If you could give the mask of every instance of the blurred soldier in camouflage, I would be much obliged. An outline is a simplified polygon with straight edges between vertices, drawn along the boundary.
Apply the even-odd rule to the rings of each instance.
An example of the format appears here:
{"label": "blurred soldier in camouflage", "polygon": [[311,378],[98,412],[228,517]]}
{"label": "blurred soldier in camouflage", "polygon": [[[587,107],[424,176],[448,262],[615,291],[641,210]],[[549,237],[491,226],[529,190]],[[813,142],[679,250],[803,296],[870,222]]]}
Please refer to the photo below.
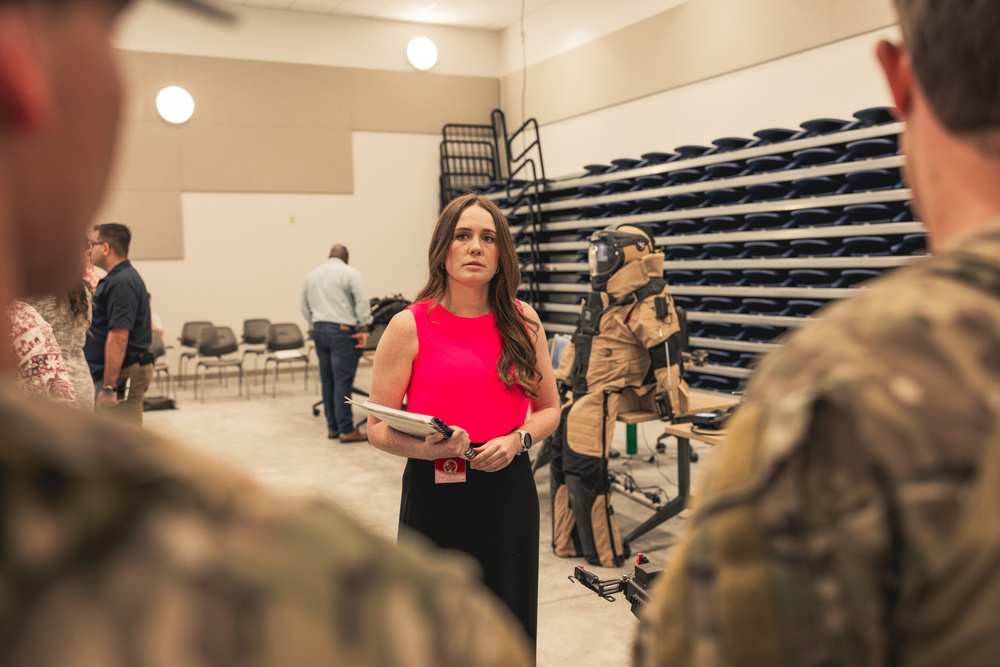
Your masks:
{"label": "blurred soldier in camouflage", "polygon": [[[0,346],[0,369],[7,377],[0,385],[0,663],[6,667],[86,665],[274,665],[409,665],[413,666],[530,665],[525,639],[511,619],[471,579],[466,560],[402,550],[372,536],[341,512],[318,501],[274,499],[234,471],[139,432],[22,397],[15,386],[9,346]],[[110,34],[124,3],[120,0],[3,0],[0,4],[0,290],[0,308],[10,305],[15,297],[60,292],[82,273],[81,247],[102,197],[117,135],[121,90]],[[191,7],[200,0],[177,0]]]}
{"label": "blurred soldier in camouflage", "polygon": [[882,42],[876,49],[905,129],[906,176],[935,254],[871,284],[863,295],[837,305],[762,363],[747,389],[748,401],[731,423],[728,440],[702,486],[690,530],[654,593],[655,604],[647,610],[635,650],[635,665],[862,665],[967,666],[1000,664],[1000,432],[997,427],[1000,388],[1000,10],[997,0],[895,0],[902,26],[903,46]]}

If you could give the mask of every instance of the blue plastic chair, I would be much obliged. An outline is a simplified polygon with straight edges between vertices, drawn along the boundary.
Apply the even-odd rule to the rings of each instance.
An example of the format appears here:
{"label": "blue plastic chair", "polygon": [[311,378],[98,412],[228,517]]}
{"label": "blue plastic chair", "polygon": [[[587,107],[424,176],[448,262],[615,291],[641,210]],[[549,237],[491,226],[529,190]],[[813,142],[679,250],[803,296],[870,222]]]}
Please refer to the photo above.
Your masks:
{"label": "blue plastic chair", "polygon": [[853,122],[844,120],[832,118],[820,118],[805,121],[799,125],[811,135],[821,135],[840,131],[850,126]]}
{"label": "blue plastic chair", "polygon": [[606,173],[608,170],[612,168],[611,165],[595,164],[589,164],[584,166],[584,170],[590,175],[598,175]]}
{"label": "blue plastic chair", "polygon": [[734,204],[739,202],[745,198],[747,193],[743,188],[720,188],[706,191],[705,196],[710,200],[711,204],[717,206]]}
{"label": "blue plastic chair", "polygon": [[741,137],[723,137],[713,140],[712,142],[717,148],[719,153],[720,152],[735,150],[746,147],[754,143],[754,140]]}
{"label": "blue plastic chair", "polygon": [[733,259],[742,257],[745,253],[742,244],[730,243],[706,243],[703,247],[700,257],[703,259]]}
{"label": "blue plastic chair", "polygon": [[642,153],[641,157],[646,166],[665,163],[677,157],[678,156],[674,153],[653,151],[653,152]]}
{"label": "blue plastic chair", "polygon": [[795,197],[809,197],[834,194],[846,186],[842,178],[829,176],[821,176],[819,177],[809,177],[796,180],[792,182]]}
{"label": "blue plastic chair", "polygon": [[668,198],[674,209],[685,209],[696,208],[700,206],[705,202],[705,196],[701,193],[680,193],[668,196]]}
{"label": "blue plastic chair", "polygon": [[881,106],[868,108],[857,111],[852,115],[867,126],[878,125],[896,121],[894,110],[890,107]]}
{"label": "blue plastic chair", "polygon": [[778,183],[764,183],[748,185],[746,188],[752,200],[757,201],[765,201],[781,199],[786,197],[792,192],[792,186],[785,182]]}
{"label": "blue plastic chair", "polygon": [[853,192],[873,191],[897,188],[901,183],[901,175],[899,171],[895,169],[888,170],[884,169],[877,170],[863,170],[845,174]]}
{"label": "blue plastic chair", "polygon": [[844,157],[844,152],[835,149],[831,147],[816,147],[795,151],[792,155],[796,166],[800,167],[807,166],[811,166],[834,163]]}
{"label": "blue plastic chair", "polygon": [[787,307],[784,314],[790,316],[802,317],[806,316],[810,316],[825,305],[823,301],[808,299],[793,299],[788,301]]}
{"label": "blue plastic chair", "polygon": [[701,274],[688,270],[673,270],[665,272],[665,278],[670,285],[698,285],[702,283],[703,279]]}
{"label": "blue plastic chair", "polygon": [[682,244],[676,245],[668,245],[663,248],[667,260],[672,261],[692,259],[698,258],[701,254],[701,250],[698,246]]}
{"label": "blue plastic chair", "polygon": [[705,230],[713,233],[730,232],[742,229],[745,223],[743,219],[739,217],[729,216],[713,216],[704,219],[705,226]]}
{"label": "blue plastic chair", "polygon": [[734,367],[739,365],[740,359],[740,353],[735,351],[725,350],[708,349],[708,362],[712,364],[719,365],[730,366]]}
{"label": "blue plastic chair", "polygon": [[706,296],[701,298],[700,310],[718,312],[728,312],[732,313],[737,312],[743,307],[741,303],[738,299],[722,296]]}
{"label": "blue plastic chair", "polygon": [[880,236],[860,236],[858,237],[848,237],[843,239],[842,244],[842,248],[837,254],[841,256],[850,256],[854,257],[871,256],[885,256],[890,254],[892,244],[886,237]]}
{"label": "blue plastic chair", "polygon": [[743,271],[744,284],[748,286],[754,286],[777,287],[784,286],[788,280],[787,272],[783,271],[768,269],[748,269]]}
{"label": "blue plastic chair", "polygon": [[833,255],[839,248],[831,240],[823,239],[797,239],[789,242],[790,247],[790,251],[789,255],[795,257],[828,257]]}
{"label": "blue plastic chair", "polygon": [[789,167],[792,161],[785,157],[777,155],[767,155],[747,159],[746,162],[748,170],[753,173],[764,173],[781,170]]}
{"label": "blue plastic chair", "polygon": [[902,240],[891,248],[893,255],[912,255],[925,254],[927,249],[926,242],[926,233],[908,234],[903,236]]}
{"label": "blue plastic chair", "polygon": [[847,269],[842,271],[839,279],[835,282],[833,286],[839,288],[852,288],[877,277],[880,275],[880,271],[872,269]]}
{"label": "blue plastic chair", "polygon": [[689,158],[703,155],[713,150],[712,148],[699,145],[684,145],[674,148],[675,152],[684,158]]}
{"label": "blue plastic chair", "polygon": [[653,174],[637,177],[635,180],[636,187],[640,189],[649,189],[661,187],[667,182],[668,178],[666,174]]}
{"label": "blue plastic chair", "polygon": [[846,146],[846,155],[849,160],[858,160],[895,155],[898,151],[897,141],[888,138],[880,137],[849,142]]}
{"label": "blue plastic chair", "polygon": [[788,253],[789,247],[786,242],[772,241],[752,241],[744,243],[746,256],[752,258],[770,258],[781,257]]}
{"label": "blue plastic chair", "polygon": [[802,209],[790,212],[791,224],[794,227],[818,227],[827,226],[835,223],[839,218],[832,210],[824,208],[811,208],[809,209]]}
{"label": "blue plastic chair", "polygon": [[710,165],[704,167],[710,178],[717,179],[735,176],[741,173],[745,170],[745,166],[735,162],[727,162]]}
{"label": "blue plastic chair", "polygon": [[789,222],[789,217],[786,213],[768,212],[748,214],[744,216],[745,223],[744,230],[763,230],[781,228],[787,226]]}
{"label": "blue plastic chair", "polygon": [[760,144],[771,143],[776,143],[789,140],[797,137],[803,132],[800,130],[795,130],[784,128],[764,128],[753,133]]}
{"label": "blue plastic chair", "polygon": [[658,211],[662,210],[669,202],[668,198],[660,197],[656,197],[654,198],[646,198],[635,200],[634,204],[637,210],[642,213]]}
{"label": "blue plastic chair", "polygon": [[699,169],[680,169],[667,174],[667,185],[676,185],[700,181],[705,177],[705,172]]}
{"label": "blue plastic chair", "polygon": [[743,281],[743,275],[737,271],[718,269],[705,270],[702,274],[702,282],[699,284],[707,285],[730,286],[739,286]]}
{"label": "blue plastic chair", "polygon": [[742,330],[738,338],[745,341],[752,342],[767,343],[772,342],[787,331],[787,327],[781,327],[750,324],[752,325],[743,325]]}
{"label": "blue plastic chair", "polygon": [[679,219],[666,222],[665,233],[671,235],[693,234],[702,232],[704,228],[703,222],[690,219]]}
{"label": "blue plastic chair", "polygon": [[623,171],[635,168],[641,161],[640,159],[626,158],[619,158],[611,160],[612,165],[615,171]]}
{"label": "blue plastic chair", "polygon": [[778,315],[784,312],[786,308],[786,304],[781,300],[777,299],[752,297],[743,299],[742,308],[744,313],[762,315]]}
{"label": "blue plastic chair", "polygon": [[715,322],[703,322],[699,334],[700,336],[728,340],[736,339],[742,328],[738,325],[733,323]]}
{"label": "blue plastic chair", "polygon": [[829,287],[833,286],[837,279],[837,274],[833,272],[819,269],[794,269],[789,271],[789,286],[794,287]]}
{"label": "blue plastic chair", "polygon": [[696,311],[700,309],[701,305],[699,300],[695,297],[684,295],[672,295],[675,307],[690,311]]}
{"label": "blue plastic chair", "polygon": [[898,213],[897,209],[892,206],[884,204],[859,204],[844,207],[844,212],[843,221],[847,224],[875,224],[890,222]]}

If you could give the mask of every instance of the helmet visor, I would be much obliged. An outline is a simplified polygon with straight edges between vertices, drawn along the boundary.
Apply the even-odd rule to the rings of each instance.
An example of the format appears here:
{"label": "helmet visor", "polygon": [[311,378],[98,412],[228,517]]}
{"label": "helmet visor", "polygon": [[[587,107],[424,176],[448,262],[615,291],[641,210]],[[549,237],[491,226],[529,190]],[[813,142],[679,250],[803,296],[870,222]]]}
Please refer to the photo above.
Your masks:
{"label": "helmet visor", "polygon": [[609,239],[602,238],[596,240],[592,240],[589,247],[588,258],[591,278],[603,279],[610,276],[621,267],[624,262],[624,251]]}

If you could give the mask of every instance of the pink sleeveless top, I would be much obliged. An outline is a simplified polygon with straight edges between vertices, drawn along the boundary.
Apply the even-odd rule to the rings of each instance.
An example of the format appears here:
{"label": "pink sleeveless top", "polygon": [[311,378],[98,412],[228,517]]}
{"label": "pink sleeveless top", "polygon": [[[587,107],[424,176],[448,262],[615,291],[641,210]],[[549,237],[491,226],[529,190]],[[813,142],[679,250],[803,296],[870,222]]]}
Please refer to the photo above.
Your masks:
{"label": "pink sleeveless top", "polygon": [[408,307],[415,319],[419,346],[407,392],[407,409],[413,412],[436,415],[447,424],[463,427],[468,433],[472,442],[481,443],[509,433],[523,424],[527,414],[529,402],[519,385],[513,384],[509,391],[497,376],[496,365],[501,353],[501,340],[493,313],[474,318],[457,317],[440,305],[429,310],[431,301],[421,301]]}

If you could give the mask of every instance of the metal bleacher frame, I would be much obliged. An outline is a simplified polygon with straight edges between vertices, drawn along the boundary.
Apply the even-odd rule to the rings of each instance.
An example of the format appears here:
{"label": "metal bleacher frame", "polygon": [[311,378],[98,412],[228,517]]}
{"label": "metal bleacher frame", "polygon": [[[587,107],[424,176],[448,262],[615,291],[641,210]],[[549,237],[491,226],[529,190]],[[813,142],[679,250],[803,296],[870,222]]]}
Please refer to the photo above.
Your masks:
{"label": "metal bleacher frame", "polygon": [[[670,172],[775,155],[789,156],[800,150],[837,146],[864,139],[896,138],[903,124],[894,121],[750,147],[717,152],[608,173],[580,174],[546,181],[532,204],[542,219],[522,229],[518,221],[531,210],[524,201],[511,205],[503,191],[490,194],[511,218],[513,234],[520,239],[519,250],[527,260],[522,263],[524,292],[530,291],[548,333],[573,333],[580,303],[589,289],[586,255],[588,234],[614,222],[649,223],[656,229],[657,248],[668,252],[671,245],[824,239],[878,235],[895,237],[926,232],[923,224],[914,218],[889,222],[684,234],[671,233],[670,222],[677,220],[697,220],[715,216],[741,216],[754,213],[789,213],[801,209],[837,209],[858,204],[887,204],[911,201],[911,191],[905,187],[850,193],[708,206],[594,218],[581,217],[583,207],[635,203],[653,198],[770,183],[789,183],[803,178],[827,176],[841,177],[856,171],[901,169],[905,158],[899,154],[746,175],[715,178],[681,184],[582,197],[580,189],[643,176],[667,176]],[[665,261],[665,276],[674,271],[769,269],[873,269],[879,272],[906,264],[920,255],[893,254],[874,256],[795,257],[727,259],[681,259]],[[849,295],[864,287],[777,287],[712,284],[670,284],[674,296],[800,299],[818,300],[827,303]],[[696,332],[701,323],[713,322],[793,328],[807,324],[813,317],[722,312],[687,310],[688,321]],[[751,360],[777,346],[779,342],[754,342],[692,335],[691,348],[747,353]],[[744,381],[751,371],[748,366],[711,363],[688,372]],[[577,233],[576,240],[551,240]],[[575,261],[563,261],[575,253]]]}

